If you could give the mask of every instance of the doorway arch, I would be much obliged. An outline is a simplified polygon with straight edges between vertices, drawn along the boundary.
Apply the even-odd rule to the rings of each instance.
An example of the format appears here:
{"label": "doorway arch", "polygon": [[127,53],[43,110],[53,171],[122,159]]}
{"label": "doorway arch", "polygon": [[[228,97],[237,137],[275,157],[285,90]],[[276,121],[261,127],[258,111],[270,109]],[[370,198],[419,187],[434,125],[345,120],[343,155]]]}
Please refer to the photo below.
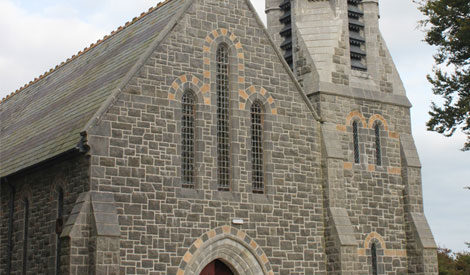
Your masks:
{"label": "doorway arch", "polygon": [[272,268],[266,255],[256,241],[250,237],[245,232],[229,226],[224,226],[205,233],[194,242],[183,257],[178,270],[177,275],[198,275],[215,261],[219,261],[231,271],[230,275],[274,275]]}
{"label": "doorway arch", "polygon": [[208,264],[201,272],[199,275],[235,275],[231,269],[222,261],[218,259],[217,259]]}

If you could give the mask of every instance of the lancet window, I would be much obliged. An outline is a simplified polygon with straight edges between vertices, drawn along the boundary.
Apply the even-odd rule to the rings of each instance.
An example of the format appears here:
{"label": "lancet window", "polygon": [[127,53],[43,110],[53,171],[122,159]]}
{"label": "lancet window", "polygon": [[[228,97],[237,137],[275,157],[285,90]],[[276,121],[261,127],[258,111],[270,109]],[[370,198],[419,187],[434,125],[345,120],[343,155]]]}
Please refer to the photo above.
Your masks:
{"label": "lancet window", "polygon": [[217,49],[216,54],[216,64],[217,68],[216,79],[217,105],[217,144],[218,148],[217,152],[218,154],[217,158],[218,166],[218,189],[221,191],[230,191],[230,158],[229,111],[229,52],[228,47],[224,44],[220,44]]}
{"label": "lancet window", "polygon": [[183,188],[187,188],[194,189],[195,187],[195,131],[196,101],[195,96],[193,92],[188,90],[183,94],[182,101],[182,116],[181,121],[182,143],[182,184]]}
{"label": "lancet window", "polygon": [[252,145],[251,149],[252,157],[252,187],[254,193],[264,193],[264,182],[263,159],[263,146],[262,141],[263,127],[262,106],[260,102],[257,101],[252,104],[251,110],[251,141]]}

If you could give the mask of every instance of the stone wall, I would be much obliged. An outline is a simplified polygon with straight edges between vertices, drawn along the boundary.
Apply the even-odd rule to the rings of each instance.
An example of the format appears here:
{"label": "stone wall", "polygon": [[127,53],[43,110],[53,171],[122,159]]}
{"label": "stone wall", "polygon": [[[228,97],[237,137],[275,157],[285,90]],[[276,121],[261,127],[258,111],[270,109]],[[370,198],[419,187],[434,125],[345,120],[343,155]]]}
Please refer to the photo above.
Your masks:
{"label": "stone wall", "polygon": [[[327,181],[330,173],[341,178],[339,186],[329,184],[328,189],[336,188],[343,191],[334,192],[335,196],[326,197],[326,204],[332,207],[346,208],[357,243],[358,263],[370,263],[370,243],[375,240],[382,248],[380,257],[379,274],[404,274],[411,272],[422,274],[416,270],[428,269],[427,274],[433,274],[434,265],[430,265],[433,260],[424,260],[424,249],[436,249],[429,227],[421,222],[415,222],[412,218],[413,213],[422,213],[422,200],[419,159],[410,134],[410,125],[409,108],[405,105],[384,103],[372,97],[368,99],[352,98],[328,94],[319,92],[311,97],[312,101],[319,109],[322,117],[328,118],[328,123],[335,126],[338,139],[337,147],[341,149],[335,154],[343,157],[341,169],[334,169],[335,166],[328,165]],[[360,162],[355,164],[352,121],[358,121],[359,154]],[[374,125],[377,121],[380,125],[381,166],[377,164],[375,148],[375,136]],[[370,265],[355,265],[356,273],[366,273],[370,271]],[[427,244],[419,246],[423,239]],[[339,268],[329,267],[333,271]],[[420,237],[417,232],[424,232]],[[420,229],[412,228],[414,225]],[[339,176],[333,173],[341,173]],[[380,97],[379,91],[376,96]]]}
{"label": "stone wall", "polygon": [[[23,199],[29,198],[31,211],[28,250],[28,272],[51,274],[55,273],[57,237],[54,226],[57,215],[57,188],[61,185],[65,193],[61,271],[65,274],[197,274],[209,262],[221,257],[232,268],[248,274],[369,274],[371,270],[371,243],[377,246],[378,274],[437,274],[435,244],[422,211],[420,164],[411,135],[409,107],[389,54],[375,28],[367,28],[367,37],[377,36],[377,55],[385,64],[370,76],[365,73],[349,72],[345,27],[337,19],[323,22],[330,25],[325,36],[322,27],[295,30],[296,55],[295,72],[324,121],[321,125],[314,118],[293,75],[281,60],[282,55],[274,50],[268,37],[245,0],[196,0],[175,24],[138,71],[88,133],[89,158],[81,155],[55,161],[2,182],[1,199],[1,239],[0,270],[7,270],[9,184],[16,189],[14,212],[12,274],[20,274],[23,261]],[[230,191],[219,191],[217,184],[217,132],[216,49],[221,42],[229,48]],[[181,98],[187,89],[196,95],[195,130],[195,189],[183,187],[181,176]],[[254,193],[252,188],[251,119],[250,109],[255,100],[263,105],[263,145],[264,193]],[[304,27],[321,17],[327,18],[346,9],[334,10],[334,1],[296,1],[295,11],[310,6],[306,16],[293,21]],[[359,124],[359,163],[355,163],[352,129],[353,120]],[[381,165],[376,162],[374,125],[380,122]],[[369,1],[366,21],[375,21],[374,3]],[[326,51],[308,54],[312,46]],[[280,0],[267,3],[276,6]],[[306,18],[317,13],[318,18]]]}
{"label": "stone wall", "polygon": [[[94,131],[89,136],[92,158],[92,190],[114,193],[121,232],[121,273],[134,274],[175,274],[192,243],[212,229],[225,226],[233,226],[259,245],[269,261],[269,271],[278,274],[321,274],[325,272],[325,256],[323,248],[323,223],[319,129],[302,98],[269,42],[268,38],[243,0],[197,1],[152,54],[138,74],[128,85]],[[215,80],[215,50],[218,43],[227,43],[230,51],[230,80],[231,192],[217,191],[216,101]],[[182,93],[188,87],[197,95],[196,128],[196,190],[181,188],[180,110]],[[265,194],[251,193],[250,106],[255,99],[264,104]],[[243,225],[231,225],[233,218],[243,219]],[[103,151],[93,149],[109,143],[109,150]]]}
{"label": "stone wall", "polygon": [[[74,155],[67,158],[60,158],[33,170],[25,171],[17,177],[13,176],[3,179],[1,187],[1,211],[0,234],[1,238],[0,269],[2,274],[7,274],[8,246],[9,205],[11,188],[8,186],[14,186],[15,190],[13,234],[13,250],[11,268],[11,274],[22,274],[23,261],[24,197],[29,199],[29,220],[27,250],[27,268],[28,274],[55,274],[56,266],[56,249],[57,243],[56,224],[58,204],[58,187],[62,188],[64,192],[64,220],[66,220],[74,205],[79,194],[87,190],[89,186],[89,160],[82,155]],[[66,263],[66,250],[62,249],[62,262]]]}

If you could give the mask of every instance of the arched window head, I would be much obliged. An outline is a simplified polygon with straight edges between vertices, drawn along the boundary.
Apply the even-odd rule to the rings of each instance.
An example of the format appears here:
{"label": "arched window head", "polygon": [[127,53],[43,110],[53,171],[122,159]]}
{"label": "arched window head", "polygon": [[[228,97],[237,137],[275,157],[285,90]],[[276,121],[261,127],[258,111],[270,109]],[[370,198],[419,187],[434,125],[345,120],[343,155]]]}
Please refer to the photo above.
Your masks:
{"label": "arched window head", "polygon": [[[229,51],[228,46],[224,43],[220,43],[217,48],[216,54],[217,70],[217,71],[222,73],[227,72],[228,72],[229,58]],[[222,72],[221,70],[222,68]]]}
{"label": "arched window head", "polygon": [[229,113],[229,54],[228,47],[224,44],[220,44],[217,49],[216,54],[216,62],[217,68],[216,81],[217,103],[217,125],[218,167],[218,189],[221,191],[230,191],[230,158]]}
{"label": "arched window head", "polygon": [[252,187],[254,193],[264,193],[264,186],[263,151],[263,146],[262,142],[263,128],[262,105],[259,101],[255,101],[251,107],[251,141],[252,145],[251,149],[252,153]]}
{"label": "arched window head", "polygon": [[382,164],[381,144],[380,141],[380,123],[376,122],[374,127],[375,135],[375,147],[376,161],[376,165],[381,166]]}
{"label": "arched window head", "polygon": [[194,93],[189,90],[183,94],[182,101],[181,135],[182,145],[182,168],[182,187],[194,189],[195,187],[195,125],[196,101]]}
{"label": "arched window head", "polygon": [[375,243],[372,243],[371,246],[371,257],[372,271],[372,275],[378,275],[378,270],[377,253],[377,248]]}
{"label": "arched window head", "polygon": [[29,223],[29,207],[30,207],[28,198],[23,199],[24,218],[23,239],[23,270],[22,274],[26,274],[27,270],[27,266],[28,246],[28,239],[29,233],[28,235]]}
{"label": "arched window head", "polygon": [[356,163],[360,163],[359,145],[358,126],[358,122],[354,120],[352,125],[353,127],[353,138],[354,162]]}

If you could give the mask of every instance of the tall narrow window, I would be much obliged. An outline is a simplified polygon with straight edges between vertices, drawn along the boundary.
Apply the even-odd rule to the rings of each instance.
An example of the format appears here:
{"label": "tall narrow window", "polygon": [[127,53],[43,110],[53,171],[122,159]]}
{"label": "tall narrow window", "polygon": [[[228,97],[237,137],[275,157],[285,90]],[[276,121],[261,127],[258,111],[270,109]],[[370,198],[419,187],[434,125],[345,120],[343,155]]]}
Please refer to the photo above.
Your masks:
{"label": "tall narrow window", "polygon": [[378,273],[377,255],[377,250],[376,245],[377,244],[373,243],[371,245],[371,257],[372,271],[372,275],[377,275]]}
{"label": "tall narrow window", "polygon": [[182,142],[182,187],[185,188],[195,189],[195,110],[195,97],[193,93],[188,90],[183,94],[182,101],[182,116],[181,120]]}
{"label": "tall narrow window", "polygon": [[64,193],[62,188],[59,188],[58,192],[57,205],[57,211],[56,232],[57,237],[56,248],[56,275],[60,274],[60,269],[61,243],[60,234],[62,233],[63,221],[63,213],[64,197]]}
{"label": "tall narrow window", "polygon": [[263,129],[262,120],[262,105],[258,102],[254,102],[251,108],[251,119],[252,151],[252,187],[254,193],[264,193],[263,153],[262,138]]}
{"label": "tall narrow window", "polygon": [[217,49],[216,56],[217,70],[216,79],[217,101],[217,132],[218,154],[218,189],[222,191],[230,191],[230,153],[229,120],[229,62],[228,49],[226,45],[220,44]]}
{"label": "tall narrow window", "polygon": [[22,275],[26,275],[27,270],[27,266],[28,246],[28,239],[29,219],[29,201],[26,197],[24,200],[24,225],[23,234],[24,232],[23,241],[23,264]]}
{"label": "tall narrow window", "polygon": [[376,165],[380,166],[382,165],[381,154],[380,134],[380,127],[379,123],[376,123],[374,128],[375,132],[375,143],[376,161]]}
{"label": "tall narrow window", "polygon": [[11,188],[10,193],[9,210],[8,231],[8,247],[6,274],[9,275],[11,274],[12,257],[13,249],[13,233],[14,213],[14,207],[15,193],[15,189],[12,185]]}
{"label": "tall narrow window", "polygon": [[360,163],[359,147],[358,134],[358,125],[357,121],[354,121],[353,124],[353,137],[354,155],[354,159],[355,163]]}

